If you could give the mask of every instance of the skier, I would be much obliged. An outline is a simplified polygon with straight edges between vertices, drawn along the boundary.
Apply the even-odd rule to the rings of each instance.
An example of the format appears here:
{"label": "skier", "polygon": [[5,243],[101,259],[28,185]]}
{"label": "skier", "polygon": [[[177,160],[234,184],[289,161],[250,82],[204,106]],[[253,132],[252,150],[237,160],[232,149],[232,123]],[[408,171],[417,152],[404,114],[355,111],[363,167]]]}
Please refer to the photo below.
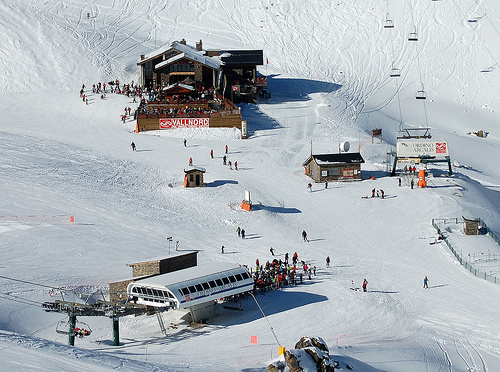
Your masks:
{"label": "skier", "polygon": [[235,170],[238,170],[238,165],[237,161],[235,161],[234,166],[235,166]]}
{"label": "skier", "polygon": [[424,278],[424,281],[423,288],[428,288],[428,279],[426,275]]}
{"label": "skier", "polygon": [[243,228],[241,231],[241,238],[244,239],[245,237],[245,231]]}
{"label": "skier", "polygon": [[228,151],[228,147],[226,144],[225,148],[225,152],[227,155]]}
{"label": "skier", "polygon": [[401,187],[401,178],[398,178],[398,186]]}
{"label": "skier", "polygon": [[239,226],[237,229],[237,234],[239,238],[241,235],[241,229]]}
{"label": "skier", "polygon": [[307,235],[307,234],[305,230],[303,230],[302,233],[303,240],[304,242],[308,242]]}
{"label": "skier", "polygon": [[309,192],[312,192],[312,184],[310,183],[308,183],[307,188]]}
{"label": "skier", "polygon": [[329,188],[328,187],[328,180],[325,180],[325,189]]}
{"label": "skier", "polygon": [[192,166],[193,165],[193,161],[191,157],[189,159],[189,166]]}
{"label": "skier", "polygon": [[132,142],[131,145],[133,151],[136,151],[136,146],[134,142]]}
{"label": "skier", "polygon": [[228,163],[230,169],[232,170],[232,163],[230,160]]}
{"label": "skier", "polygon": [[176,251],[178,251],[179,245],[179,241],[176,241],[175,248]]}
{"label": "skier", "polygon": [[331,257],[327,256],[326,261],[326,267],[329,267],[330,265],[330,258]]}
{"label": "skier", "polygon": [[363,291],[363,292],[367,292],[367,283],[368,283],[366,279],[365,278],[362,285]]}
{"label": "skier", "polygon": [[226,165],[226,155],[224,155],[223,158],[223,165]]}
{"label": "skier", "polygon": [[275,257],[274,250],[271,246],[270,251],[273,257],[274,255]]}
{"label": "skier", "polygon": [[184,147],[186,147],[187,141],[185,138],[183,142],[184,143]]}
{"label": "skier", "polygon": [[412,178],[411,183],[411,188],[412,190],[414,186],[414,182]]}
{"label": "skier", "polygon": [[221,248],[221,253],[224,254],[224,248],[225,248],[223,244]]}
{"label": "skier", "polygon": [[376,189],[374,188],[372,189],[372,193],[371,197],[374,198],[375,197],[375,193]]}
{"label": "skier", "polygon": [[212,160],[214,157],[213,152],[213,148],[210,153]]}
{"label": "skier", "polygon": [[316,266],[313,266],[313,275],[316,276]]}
{"label": "skier", "polygon": [[384,200],[384,192],[381,188],[380,192],[382,200],[383,198]]}
{"label": "skier", "polygon": [[285,264],[289,264],[288,263],[289,256],[288,253],[289,252],[285,253],[284,260],[285,258]]}

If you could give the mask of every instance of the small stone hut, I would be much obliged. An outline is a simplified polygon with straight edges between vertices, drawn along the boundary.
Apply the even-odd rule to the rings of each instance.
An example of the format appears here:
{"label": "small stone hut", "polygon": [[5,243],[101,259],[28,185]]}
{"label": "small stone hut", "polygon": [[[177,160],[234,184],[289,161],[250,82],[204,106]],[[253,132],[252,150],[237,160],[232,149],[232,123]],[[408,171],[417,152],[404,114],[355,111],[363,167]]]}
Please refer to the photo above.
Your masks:
{"label": "small stone hut", "polygon": [[132,278],[109,283],[110,295],[110,302],[117,302],[127,299],[127,285],[138,279],[143,279],[157,275],[164,274],[184,269],[195,266],[197,266],[197,251],[187,253],[180,254],[166,258],[129,264],[126,265],[132,268]]}
{"label": "small stone hut", "polygon": [[464,221],[464,234],[467,235],[478,235],[479,224],[480,220],[479,218],[475,218],[471,219],[472,218],[466,218],[462,216],[462,217]]}
{"label": "small stone hut", "polygon": [[203,176],[206,171],[204,168],[198,167],[194,167],[192,168],[185,170],[184,169],[185,174],[184,179],[184,187],[203,187],[204,183]]}
{"label": "small stone hut", "polygon": [[315,155],[311,154],[306,161],[302,164],[305,169],[305,174],[315,180],[315,182],[323,182],[326,180],[361,180],[361,164],[365,162],[360,153],[340,153],[336,154],[323,154]]}

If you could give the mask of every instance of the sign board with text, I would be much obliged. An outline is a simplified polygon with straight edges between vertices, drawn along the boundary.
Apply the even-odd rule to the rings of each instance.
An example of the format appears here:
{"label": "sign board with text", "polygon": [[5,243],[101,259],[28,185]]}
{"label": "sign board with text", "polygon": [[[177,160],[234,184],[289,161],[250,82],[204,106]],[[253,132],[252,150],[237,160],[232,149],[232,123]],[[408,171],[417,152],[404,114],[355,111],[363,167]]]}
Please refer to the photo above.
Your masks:
{"label": "sign board with text", "polygon": [[159,119],[159,123],[160,129],[186,128],[194,128],[209,127],[209,118],[163,118]]}
{"label": "sign board with text", "polygon": [[449,156],[449,153],[447,143],[445,140],[424,140],[420,139],[416,140],[410,140],[399,140],[397,143],[397,158],[407,158],[432,157],[439,157],[443,158]]}

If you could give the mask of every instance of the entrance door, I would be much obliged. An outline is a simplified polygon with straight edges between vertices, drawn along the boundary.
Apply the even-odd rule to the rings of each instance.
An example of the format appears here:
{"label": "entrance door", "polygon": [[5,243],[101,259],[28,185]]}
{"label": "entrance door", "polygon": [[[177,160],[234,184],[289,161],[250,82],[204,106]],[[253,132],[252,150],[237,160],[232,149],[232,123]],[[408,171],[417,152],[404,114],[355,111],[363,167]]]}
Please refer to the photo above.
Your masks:
{"label": "entrance door", "polygon": [[196,186],[200,186],[200,175],[198,174],[196,174],[196,178],[195,182]]}

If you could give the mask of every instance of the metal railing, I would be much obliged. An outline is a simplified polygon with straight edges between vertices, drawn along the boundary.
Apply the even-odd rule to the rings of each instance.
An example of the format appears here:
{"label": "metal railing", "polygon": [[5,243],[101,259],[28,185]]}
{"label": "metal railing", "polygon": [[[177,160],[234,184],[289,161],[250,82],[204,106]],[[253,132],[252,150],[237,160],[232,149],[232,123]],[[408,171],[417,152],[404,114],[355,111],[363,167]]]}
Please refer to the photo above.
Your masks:
{"label": "metal railing", "polygon": [[[435,228],[442,239],[459,262],[463,266],[473,274],[477,277],[490,281],[494,283],[500,283],[500,277],[496,275],[489,274],[485,271],[481,270],[476,264],[472,263],[460,253],[458,251],[449,238],[444,235],[441,229],[440,225],[447,224],[458,224],[463,222],[458,218],[447,218],[443,219],[433,219],[432,222],[433,227]],[[488,227],[484,221],[480,219],[479,225],[486,230],[487,234],[500,246],[500,240],[492,230]]]}

